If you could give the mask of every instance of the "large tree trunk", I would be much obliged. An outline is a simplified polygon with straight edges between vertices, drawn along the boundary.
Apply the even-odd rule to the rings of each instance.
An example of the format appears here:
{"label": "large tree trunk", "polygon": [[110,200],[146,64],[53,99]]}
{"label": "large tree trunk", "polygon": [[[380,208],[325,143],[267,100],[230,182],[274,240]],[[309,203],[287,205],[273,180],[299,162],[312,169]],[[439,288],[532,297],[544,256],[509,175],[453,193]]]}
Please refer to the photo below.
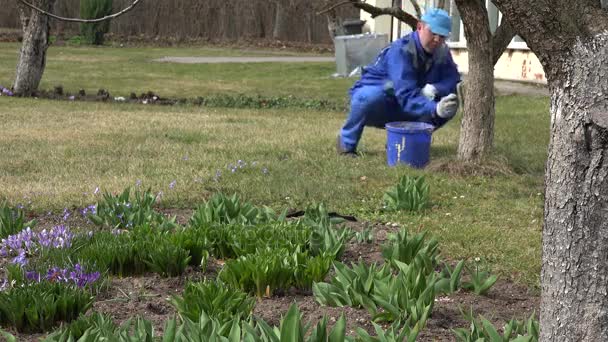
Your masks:
{"label": "large tree trunk", "polygon": [[608,32],[608,14],[600,8],[600,1],[583,0],[576,2],[568,0],[537,1],[521,0],[496,0],[498,7],[511,22],[520,22],[518,30],[544,66],[551,92],[551,135],[545,180],[545,205],[543,235],[543,258],[541,278],[541,341],[608,341],[608,102]]}
{"label": "large tree trunk", "polygon": [[552,125],[546,174],[545,220],[543,234],[543,252],[541,318],[543,340],[554,341],[608,341],[608,106],[608,102],[605,96],[608,92],[608,80],[605,74],[608,69],[608,34],[574,47],[575,52],[566,62],[563,68],[563,79],[568,81],[564,87],[553,88],[551,104]]}
{"label": "large tree trunk", "polygon": [[460,161],[475,162],[484,156],[492,149],[494,132],[494,107],[495,103],[493,83],[494,83],[493,66],[492,34],[491,34],[485,6],[479,1],[475,2],[460,0],[456,2],[463,20],[467,44],[469,70],[465,85],[467,95],[463,111],[457,157]]}
{"label": "large tree trunk", "polygon": [[[17,66],[15,82],[13,86],[15,93],[25,96],[31,95],[38,87],[44,71],[46,60],[46,54],[49,43],[49,38],[50,24],[47,16],[26,8],[20,6],[20,15],[23,28],[23,39]],[[34,2],[39,7],[47,11],[51,11],[56,0],[39,0]]]}

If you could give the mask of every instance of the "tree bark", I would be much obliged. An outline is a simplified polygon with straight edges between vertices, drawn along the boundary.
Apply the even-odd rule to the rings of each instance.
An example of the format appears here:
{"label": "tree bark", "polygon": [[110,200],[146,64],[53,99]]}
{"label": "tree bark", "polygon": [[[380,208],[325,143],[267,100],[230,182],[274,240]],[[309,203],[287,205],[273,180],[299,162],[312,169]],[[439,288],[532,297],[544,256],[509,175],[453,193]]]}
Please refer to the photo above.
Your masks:
{"label": "tree bark", "polygon": [[[23,39],[16,71],[16,77],[13,87],[15,93],[24,96],[30,96],[38,87],[43,74],[46,62],[46,54],[49,44],[49,38],[50,24],[47,16],[35,11],[20,7],[20,17],[23,27]],[[51,11],[56,0],[40,0],[34,3],[39,7],[47,11]]]}
{"label": "tree bark", "polygon": [[511,23],[519,22],[518,32],[543,64],[551,92],[551,133],[545,179],[545,202],[543,236],[543,257],[541,277],[541,341],[608,341],[608,203],[608,77],[608,14],[601,10],[599,1],[584,0],[576,2],[565,0],[542,1],[514,0],[496,0],[496,4]]}
{"label": "tree bark", "polygon": [[552,124],[546,175],[545,223],[543,233],[543,266],[541,276],[542,290],[541,309],[542,339],[552,341],[608,341],[608,222],[607,218],[608,210],[608,102],[605,97],[608,92],[607,72],[608,68],[608,34],[575,46],[576,55],[569,58],[563,69],[563,75],[571,86],[554,89],[551,102]]}
{"label": "tree bark", "polygon": [[487,12],[485,6],[479,1],[455,0],[463,20],[467,45],[469,70],[465,84],[466,93],[469,94],[464,104],[457,155],[458,159],[467,162],[477,162],[489,152],[493,146],[495,110],[494,81],[494,65],[492,44],[493,39],[487,18]]}

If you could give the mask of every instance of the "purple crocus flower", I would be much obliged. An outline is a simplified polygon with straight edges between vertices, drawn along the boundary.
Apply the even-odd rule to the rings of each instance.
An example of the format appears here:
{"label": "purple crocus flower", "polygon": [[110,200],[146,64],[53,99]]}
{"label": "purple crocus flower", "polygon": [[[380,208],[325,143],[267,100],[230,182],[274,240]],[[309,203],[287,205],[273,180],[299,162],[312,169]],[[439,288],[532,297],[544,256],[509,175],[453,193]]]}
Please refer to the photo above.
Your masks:
{"label": "purple crocus flower", "polygon": [[17,250],[21,248],[22,244],[21,237],[20,239],[20,234],[15,234],[17,235],[9,235],[6,239],[2,239],[2,243],[4,247],[5,246],[10,250],[16,251]]}
{"label": "purple crocus flower", "polygon": [[44,230],[38,234],[38,242],[42,247],[49,248],[49,247],[56,248],[70,248],[73,237],[73,233],[67,227],[63,225],[59,225],[54,227],[49,231]]}
{"label": "purple crocus flower", "polygon": [[169,185],[169,189],[173,189],[176,185],[176,180],[173,180]]}
{"label": "purple crocus flower", "polygon": [[66,208],[64,208],[63,215],[62,219],[65,221],[68,219],[71,214],[70,213],[68,209]]}
{"label": "purple crocus flower", "polygon": [[21,249],[19,252],[19,255],[16,257],[11,261],[13,264],[17,264],[21,266],[22,267],[26,265],[28,261],[27,259],[25,250]]}
{"label": "purple crocus flower", "polygon": [[46,276],[46,280],[50,282],[67,282],[69,279],[67,275],[68,273],[67,269],[61,269],[57,267],[52,267],[54,268],[49,269]]}
{"label": "purple crocus flower", "polygon": [[8,96],[12,96],[14,95],[13,93],[10,89],[2,87],[0,87],[1,88],[2,88],[2,95]]}
{"label": "purple crocus flower", "polygon": [[41,280],[41,276],[38,272],[34,271],[26,271],[25,274],[26,279],[30,280],[31,281],[40,282]]}

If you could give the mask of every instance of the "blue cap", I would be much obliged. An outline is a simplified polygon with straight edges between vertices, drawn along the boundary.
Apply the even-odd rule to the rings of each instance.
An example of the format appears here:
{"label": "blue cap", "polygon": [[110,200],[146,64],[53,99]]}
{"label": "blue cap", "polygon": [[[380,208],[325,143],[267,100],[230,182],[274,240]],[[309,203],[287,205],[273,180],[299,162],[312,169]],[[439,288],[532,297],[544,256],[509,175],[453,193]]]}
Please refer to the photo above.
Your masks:
{"label": "blue cap", "polygon": [[433,8],[427,10],[420,20],[429,25],[431,31],[435,34],[440,35],[446,37],[450,34],[452,25],[451,18],[446,10]]}

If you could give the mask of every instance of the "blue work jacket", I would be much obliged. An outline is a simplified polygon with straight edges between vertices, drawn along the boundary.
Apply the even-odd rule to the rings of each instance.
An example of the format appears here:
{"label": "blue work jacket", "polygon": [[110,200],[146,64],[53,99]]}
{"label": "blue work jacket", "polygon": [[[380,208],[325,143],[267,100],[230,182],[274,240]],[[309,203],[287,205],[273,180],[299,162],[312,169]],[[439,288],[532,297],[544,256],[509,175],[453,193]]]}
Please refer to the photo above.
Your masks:
{"label": "blue work jacket", "polygon": [[[374,62],[363,68],[361,79],[354,84],[350,91],[351,95],[357,88],[365,86],[382,86],[389,97],[396,101],[402,112],[414,117],[432,116],[436,113],[437,100],[451,93],[456,93],[456,86],[460,79],[460,75],[450,53],[448,46],[444,44],[436,48],[432,55],[428,53],[422,48],[417,31],[398,40],[382,50]],[[421,94],[421,88],[427,84],[433,84],[436,88],[438,93],[436,100],[430,100]]]}

